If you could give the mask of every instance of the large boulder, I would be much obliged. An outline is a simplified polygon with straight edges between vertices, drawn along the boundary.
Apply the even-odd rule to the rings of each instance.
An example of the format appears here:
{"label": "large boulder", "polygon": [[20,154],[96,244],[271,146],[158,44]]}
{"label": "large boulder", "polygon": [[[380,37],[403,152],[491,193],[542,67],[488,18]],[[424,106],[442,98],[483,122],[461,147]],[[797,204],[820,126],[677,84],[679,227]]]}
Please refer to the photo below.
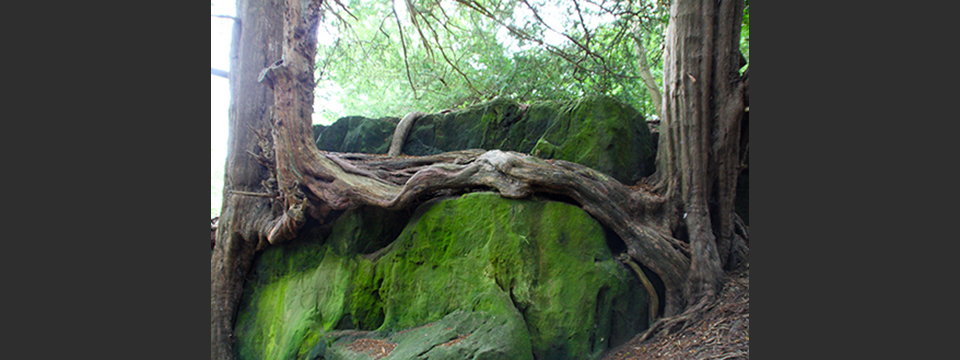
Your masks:
{"label": "large boulder", "polygon": [[482,192],[426,203],[412,214],[364,208],[347,211],[330,227],[307,229],[312,235],[267,249],[258,256],[247,282],[235,326],[239,359],[597,359],[605,350],[622,343],[648,326],[648,296],[634,274],[616,260],[609,244],[617,244],[595,219],[574,205],[543,199],[506,199],[494,193]]}
{"label": "large boulder", "polygon": [[[580,99],[569,101],[545,101],[522,105],[510,99],[499,98],[460,110],[425,115],[416,120],[402,148],[402,153],[409,155],[429,155],[444,152],[468,149],[497,149],[530,153],[544,159],[560,159],[579,163],[609,175],[625,184],[633,184],[642,177],[650,175],[654,170],[655,144],[643,116],[631,106],[615,98],[606,96],[588,96]],[[391,119],[371,119],[359,117],[347,117],[340,120],[320,132],[317,144],[321,150],[344,152],[386,153],[395,127]]]}

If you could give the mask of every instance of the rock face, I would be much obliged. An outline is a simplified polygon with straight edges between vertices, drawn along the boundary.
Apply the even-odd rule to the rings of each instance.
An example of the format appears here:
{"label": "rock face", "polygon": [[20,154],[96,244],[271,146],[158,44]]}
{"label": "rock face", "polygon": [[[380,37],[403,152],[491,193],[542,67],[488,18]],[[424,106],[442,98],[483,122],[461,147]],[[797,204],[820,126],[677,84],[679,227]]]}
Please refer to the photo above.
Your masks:
{"label": "rock face", "polygon": [[389,147],[389,142],[397,123],[388,121],[389,118],[373,119],[360,116],[351,116],[338,119],[333,125],[320,129],[315,125],[314,132],[321,131],[316,135],[318,148],[330,151],[360,153],[369,153],[373,154],[386,153]]}
{"label": "rock face", "polygon": [[[405,142],[401,152],[407,155],[427,155],[450,151],[478,148],[507,150],[530,153],[545,159],[560,159],[579,163],[610,175],[625,184],[633,184],[640,178],[654,172],[654,145],[650,132],[642,115],[629,105],[608,96],[589,96],[577,100],[560,102],[550,101],[521,105],[512,100],[500,98],[464,109],[443,114],[428,114],[418,119]],[[316,143],[321,150],[344,152],[386,153],[395,124],[388,119],[370,119],[358,117],[346,117],[320,132]]]}
{"label": "rock face", "polygon": [[624,342],[648,325],[648,296],[633,274],[616,260],[608,245],[620,240],[609,239],[600,224],[576,206],[545,199],[506,199],[494,193],[480,192],[423,204],[413,215],[362,208],[345,212],[330,229],[313,228],[313,235],[268,249],[258,257],[248,278],[236,325],[238,358],[244,359],[597,359],[605,350]]}

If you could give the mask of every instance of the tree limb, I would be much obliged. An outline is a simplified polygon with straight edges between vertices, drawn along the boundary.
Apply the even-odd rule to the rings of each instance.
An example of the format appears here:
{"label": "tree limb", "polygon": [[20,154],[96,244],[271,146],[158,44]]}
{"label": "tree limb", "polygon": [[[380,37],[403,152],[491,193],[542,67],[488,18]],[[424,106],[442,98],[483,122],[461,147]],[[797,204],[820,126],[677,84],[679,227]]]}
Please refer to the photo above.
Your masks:
{"label": "tree limb", "polygon": [[636,52],[639,58],[639,65],[640,69],[639,74],[643,81],[650,95],[658,116],[663,117],[661,112],[662,108],[662,94],[659,87],[650,71],[650,66],[646,56],[646,50],[643,44],[643,40],[640,36],[639,31],[635,29],[632,35],[636,46]]}
{"label": "tree limb", "polygon": [[275,198],[279,195],[275,194],[265,193],[251,192],[235,190],[228,190],[228,193],[237,195],[248,196],[260,197],[271,198]]}
{"label": "tree limb", "polygon": [[[402,25],[396,10],[392,9],[392,13],[396,21],[399,31],[399,35],[403,52],[403,56],[406,74],[409,83],[414,94],[414,98],[419,98],[417,95],[417,90],[415,85],[410,74],[410,70],[409,63],[407,59],[407,50],[406,43],[404,38]],[[393,3],[395,8],[395,0]]]}
{"label": "tree limb", "polygon": [[237,22],[240,22],[240,19],[236,17],[227,15],[213,14],[210,15],[213,17],[220,18],[224,18],[233,20]]}
{"label": "tree limb", "polygon": [[211,66],[211,74],[217,76],[225,78],[228,78],[229,73],[226,71],[220,69],[212,68]]}

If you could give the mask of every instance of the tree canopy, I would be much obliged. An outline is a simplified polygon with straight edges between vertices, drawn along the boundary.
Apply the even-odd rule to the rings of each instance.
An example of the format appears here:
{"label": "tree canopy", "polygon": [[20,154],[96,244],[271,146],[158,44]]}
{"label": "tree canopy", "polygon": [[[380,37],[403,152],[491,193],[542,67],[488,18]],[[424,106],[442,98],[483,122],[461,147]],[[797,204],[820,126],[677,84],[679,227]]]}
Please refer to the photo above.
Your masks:
{"label": "tree canopy", "polygon": [[[642,79],[645,69],[658,89],[662,88],[664,33],[669,20],[669,0],[589,1],[557,0],[553,1],[511,0],[500,1],[452,0],[399,0],[374,2],[353,0],[342,2],[325,2],[326,11],[320,27],[317,61],[317,113],[324,123],[346,115],[399,116],[411,111],[433,111],[462,107],[499,96],[510,97],[521,102],[544,100],[566,100],[588,95],[610,95],[630,103],[649,118],[657,114],[656,102]],[[744,16],[744,35],[740,45],[746,57],[749,41],[748,17]]]}

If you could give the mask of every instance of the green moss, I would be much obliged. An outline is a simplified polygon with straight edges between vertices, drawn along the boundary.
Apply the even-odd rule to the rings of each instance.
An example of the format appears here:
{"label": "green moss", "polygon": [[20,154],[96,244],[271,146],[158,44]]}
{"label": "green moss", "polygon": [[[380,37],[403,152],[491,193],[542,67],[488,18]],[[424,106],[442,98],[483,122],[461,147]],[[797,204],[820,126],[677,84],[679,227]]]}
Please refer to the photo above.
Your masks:
{"label": "green moss", "polygon": [[[646,297],[640,285],[615,261],[607,246],[602,226],[576,206],[552,201],[506,199],[494,193],[474,193],[434,203],[379,252],[365,256],[359,251],[366,247],[355,245],[390,232],[376,230],[376,219],[355,211],[341,215],[328,239],[302,240],[270,248],[260,255],[245,293],[237,323],[238,351],[241,359],[288,359],[323,353],[330,358],[348,358],[341,336],[364,336],[400,342],[392,358],[401,358],[406,352],[427,351],[458,336],[454,333],[422,330],[434,323],[478,334],[475,338],[466,337],[458,347],[433,351],[427,358],[468,358],[465,353],[478,358],[597,358],[604,349],[623,341],[646,326]],[[412,332],[428,337],[413,344],[402,337]],[[370,330],[374,332],[343,332],[347,329]]]}
{"label": "green moss", "polygon": [[613,97],[601,96],[589,96],[577,100],[560,102],[551,101],[537,102],[525,107],[509,99],[500,98],[446,114],[429,114],[417,120],[403,148],[403,153],[411,155],[428,155],[442,152],[476,148],[509,150],[535,154],[542,158],[567,160],[587,166],[609,175],[623,183],[631,184],[654,171],[654,146],[652,137],[641,114],[632,107]]}
{"label": "green moss", "polygon": [[[599,355],[610,342],[612,305],[616,298],[629,292],[627,273],[617,266],[606,245],[602,229],[597,222],[578,208],[564,203],[505,199],[493,193],[476,193],[437,203],[399,237],[392,252],[378,263],[388,272],[380,294],[386,302],[386,318],[380,330],[398,330],[437,320],[459,308],[506,316],[514,312],[521,312],[526,323],[534,353],[539,357],[566,356],[573,358],[591,358]],[[643,313],[643,307],[635,307],[634,312]]]}
{"label": "green moss", "polygon": [[316,143],[319,149],[328,151],[385,154],[389,147],[389,143],[396,125],[385,118],[375,119],[358,116],[351,116],[338,119],[335,123],[325,128],[319,129],[315,128],[314,132],[318,132]]}
{"label": "green moss", "polygon": [[537,142],[533,149],[530,153],[535,156],[545,159],[549,159],[553,158],[557,156],[560,148],[557,146],[542,138],[537,141]]}
{"label": "green moss", "polygon": [[550,125],[554,122],[558,113],[560,103],[553,101],[541,101],[529,105],[524,113],[523,117],[519,123],[511,127],[508,136],[507,144],[512,144],[512,150],[527,153],[532,153],[535,146],[541,140],[542,136]]}
{"label": "green moss", "polygon": [[302,273],[282,278],[258,288],[249,297],[253,299],[244,306],[237,321],[236,331],[238,336],[237,349],[238,355],[243,358],[284,359],[293,357],[304,348],[309,348],[313,346],[309,341],[316,341],[319,328],[317,320],[318,315],[311,291],[299,285],[309,277]]}
{"label": "green moss", "polygon": [[[642,116],[632,107],[612,97],[600,96],[590,96],[561,104],[556,118],[540,139],[556,146],[549,151],[549,158],[561,159],[585,165],[609,175],[626,184],[633,184],[642,177],[652,174],[654,154],[651,135]],[[547,149],[542,149],[540,157],[545,157],[542,152]]]}
{"label": "green moss", "polygon": [[[532,153],[544,159],[561,159],[582,164],[609,175],[625,184],[631,184],[654,171],[655,144],[642,115],[631,106],[615,98],[606,96],[589,96],[570,101],[545,101],[523,106],[508,98],[499,98],[445,114],[427,114],[417,120],[403,146],[403,153],[409,155],[430,155],[443,152],[470,149],[497,149]],[[386,153],[396,125],[385,118],[375,119],[353,116],[340,119],[329,127],[314,126],[318,149],[341,152]]]}

